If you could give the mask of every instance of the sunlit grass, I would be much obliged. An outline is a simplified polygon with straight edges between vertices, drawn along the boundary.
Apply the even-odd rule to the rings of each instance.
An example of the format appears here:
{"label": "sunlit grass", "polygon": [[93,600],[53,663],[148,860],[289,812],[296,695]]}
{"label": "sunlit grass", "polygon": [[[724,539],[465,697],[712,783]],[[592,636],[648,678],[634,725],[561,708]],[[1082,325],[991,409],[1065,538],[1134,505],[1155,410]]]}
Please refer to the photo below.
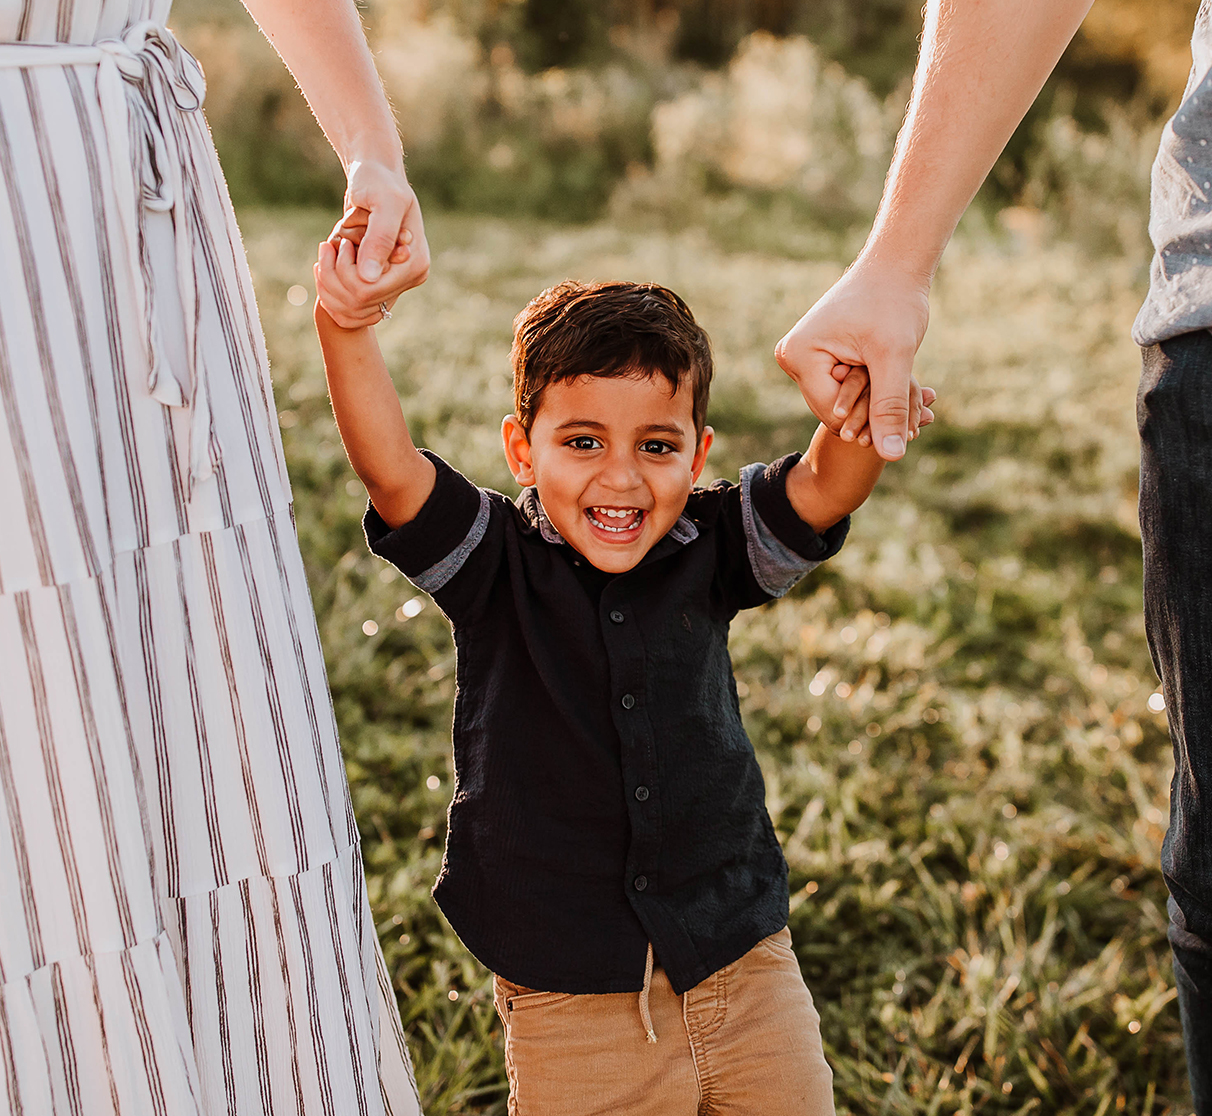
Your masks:
{"label": "sunlit grass", "polygon": [[[785,601],[738,617],[732,643],[744,714],[767,778],[768,804],[791,865],[792,929],[835,1071],[840,1113],[1184,1114],[1189,1112],[1165,931],[1164,889],[1156,863],[1166,816],[1170,762],[1164,717],[1146,706],[1156,687],[1140,623],[1140,554],[1134,519],[1136,353],[1126,333],[1141,293],[1141,271],[1111,258],[1092,263],[1070,248],[995,243],[972,234],[944,261],[918,374],[940,390],[939,420],[857,516],[848,546]],[[270,346],[302,544],[317,604],[381,936],[395,978],[429,1114],[504,1111],[504,1072],[486,975],[455,939],[427,894],[440,862],[449,780],[453,650],[445,622],[424,598],[365,551],[358,526],[365,496],[344,459],[329,412],[308,309],[287,302],[289,285],[311,286],[310,259],[328,217],[245,213],[243,222]],[[776,339],[840,271],[841,266],[726,250],[706,234],[561,227],[429,215],[434,276],[379,330],[416,436],[481,483],[513,491],[499,448],[499,419],[511,406],[507,358],[512,315],[538,289],[564,276],[657,279],[682,293],[712,335],[720,369],[710,418],[719,433],[709,469],[718,477],[807,444],[814,423],[770,356]]]}

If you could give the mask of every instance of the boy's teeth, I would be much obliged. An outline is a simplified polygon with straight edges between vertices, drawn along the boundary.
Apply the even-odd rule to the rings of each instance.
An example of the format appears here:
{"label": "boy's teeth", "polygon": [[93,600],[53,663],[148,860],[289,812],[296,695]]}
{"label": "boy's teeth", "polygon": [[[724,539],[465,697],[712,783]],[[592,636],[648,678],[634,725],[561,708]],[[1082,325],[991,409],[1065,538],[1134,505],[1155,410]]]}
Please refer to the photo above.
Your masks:
{"label": "boy's teeth", "polygon": [[[639,509],[620,509],[601,507],[590,507],[589,512],[591,517],[603,530],[619,532],[630,529],[638,523],[644,513]],[[626,525],[612,525],[609,520],[626,521]]]}

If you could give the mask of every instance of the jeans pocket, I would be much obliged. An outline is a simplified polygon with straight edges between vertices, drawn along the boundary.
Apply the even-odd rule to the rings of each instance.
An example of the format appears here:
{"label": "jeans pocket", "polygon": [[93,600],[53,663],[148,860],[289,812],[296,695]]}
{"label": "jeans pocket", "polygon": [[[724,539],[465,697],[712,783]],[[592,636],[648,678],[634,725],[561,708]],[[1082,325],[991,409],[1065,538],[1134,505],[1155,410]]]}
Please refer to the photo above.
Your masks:
{"label": "jeans pocket", "polygon": [[798,968],[798,963],[792,945],[791,935],[788,927],[784,927],[779,931],[763,939],[759,944],[777,957],[784,959],[788,958],[795,960]]}
{"label": "jeans pocket", "polygon": [[509,1015],[520,1010],[535,1009],[572,999],[575,994],[555,992],[539,991],[516,985],[496,975],[494,979],[498,1002],[504,1005]]}

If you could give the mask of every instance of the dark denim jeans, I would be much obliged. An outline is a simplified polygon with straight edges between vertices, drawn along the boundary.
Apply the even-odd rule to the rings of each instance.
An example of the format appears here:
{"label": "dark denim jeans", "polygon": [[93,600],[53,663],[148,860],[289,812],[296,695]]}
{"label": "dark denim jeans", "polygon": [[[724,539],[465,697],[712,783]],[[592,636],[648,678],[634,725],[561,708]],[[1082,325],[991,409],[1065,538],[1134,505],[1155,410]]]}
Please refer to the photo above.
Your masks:
{"label": "dark denim jeans", "polygon": [[1192,1090],[1198,1116],[1212,1116],[1212,333],[1203,331],[1183,335],[1144,350],[1144,370],[1136,405],[1142,452],[1140,510],[1144,557],[1144,602],[1146,626],[1154,664],[1163,683],[1175,758],[1170,823],[1162,848],[1162,868],[1169,890],[1170,938]]}

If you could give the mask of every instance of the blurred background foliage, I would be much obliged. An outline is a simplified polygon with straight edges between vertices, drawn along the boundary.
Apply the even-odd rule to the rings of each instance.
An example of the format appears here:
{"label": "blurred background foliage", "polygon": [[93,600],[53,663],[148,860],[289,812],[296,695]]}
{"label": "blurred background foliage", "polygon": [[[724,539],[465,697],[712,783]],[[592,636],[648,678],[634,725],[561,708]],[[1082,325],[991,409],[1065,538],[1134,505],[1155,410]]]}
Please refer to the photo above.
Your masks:
{"label": "blurred background foliage", "polygon": [[[427,207],[586,222],[608,213],[680,222],[689,214],[747,238],[774,213],[792,244],[809,253],[834,252],[839,229],[863,225],[872,214],[908,92],[921,21],[919,0],[369,0],[361,9],[405,137],[411,176]],[[1058,228],[1103,249],[1141,251],[1148,164],[1160,123],[1181,92],[1188,66],[1193,0],[1098,0],[1078,37],[991,176],[979,207],[987,214],[1012,205],[1043,211]],[[237,203],[336,205],[342,192],[341,172],[286,73],[236,0],[178,0],[173,20],[210,75],[208,114]],[[1098,183],[1102,200],[1091,206],[1084,190]]]}

